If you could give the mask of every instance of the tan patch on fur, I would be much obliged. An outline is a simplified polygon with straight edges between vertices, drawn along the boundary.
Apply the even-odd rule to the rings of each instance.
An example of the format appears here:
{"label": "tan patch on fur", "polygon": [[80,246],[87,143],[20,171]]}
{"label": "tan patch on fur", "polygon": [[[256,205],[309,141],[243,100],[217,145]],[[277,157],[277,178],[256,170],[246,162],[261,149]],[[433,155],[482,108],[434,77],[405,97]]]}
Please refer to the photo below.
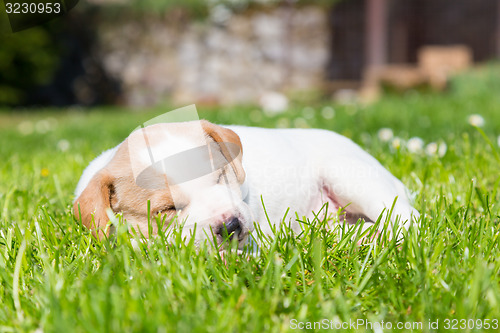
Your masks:
{"label": "tan patch on fur", "polygon": [[[80,211],[82,224],[94,231],[98,228],[103,230],[109,220],[105,209],[110,208],[116,213],[122,213],[124,217],[131,226],[148,237],[147,201],[150,200],[152,220],[153,234],[158,232],[154,218],[161,211],[167,215],[167,223],[176,213],[171,210],[175,204],[188,205],[188,200],[176,186],[168,186],[167,177],[160,173],[152,180],[165,182],[165,187],[160,189],[147,189],[137,185],[131,163],[131,156],[138,156],[139,151],[129,151],[130,148],[134,149],[138,145],[131,144],[130,140],[142,140],[145,134],[150,145],[162,144],[164,130],[170,135],[181,137],[190,135],[197,130],[194,126],[199,126],[200,122],[186,122],[188,123],[165,124],[156,124],[131,134],[119,147],[111,162],[93,177],[86,188],[74,203],[74,214],[80,220]],[[212,124],[207,121],[201,121],[203,131],[202,135],[206,134],[216,142],[221,143],[220,147],[224,156],[230,163],[239,183],[243,183],[245,175],[242,165],[242,148],[240,140],[236,133],[228,129]],[[240,149],[238,156],[232,156],[232,151],[225,146],[224,142],[235,143]],[[200,141],[199,144],[206,144],[206,138],[196,138],[195,142]],[[97,235],[101,238],[104,234],[101,230]],[[91,223],[94,216],[95,224]]]}
{"label": "tan patch on fur", "polygon": [[104,235],[103,230],[108,220],[106,209],[110,207],[110,200],[113,190],[112,186],[113,180],[112,173],[105,169],[103,169],[96,174],[91,180],[88,185],[75,202],[73,208],[75,216],[81,221],[83,225],[92,230],[98,230],[98,236],[100,237]]}
{"label": "tan patch on fur", "polygon": [[[231,130],[211,123],[203,119],[201,122],[203,128],[207,134],[219,144],[223,154],[227,161],[231,161],[230,164],[237,177],[239,183],[242,184],[245,178],[245,172],[242,165],[242,160],[243,150],[241,142],[239,136],[235,132]],[[230,143],[234,144],[238,146],[240,150],[238,156],[233,156],[232,150],[223,143]]]}

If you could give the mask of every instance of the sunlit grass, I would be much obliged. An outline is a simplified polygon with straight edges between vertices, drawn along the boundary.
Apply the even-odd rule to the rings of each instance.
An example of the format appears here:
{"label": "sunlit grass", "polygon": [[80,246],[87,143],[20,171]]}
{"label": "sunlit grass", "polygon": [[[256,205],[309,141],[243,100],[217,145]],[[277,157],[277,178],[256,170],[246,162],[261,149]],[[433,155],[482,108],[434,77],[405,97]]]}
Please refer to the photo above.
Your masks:
{"label": "sunlit grass", "polygon": [[[227,252],[223,258],[208,247],[197,248],[179,241],[170,243],[161,235],[147,242],[130,242],[136,237],[121,227],[113,238],[97,242],[71,215],[72,192],[85,166],[100,152],[119,143],[139,124],[170,109],[166,107],[139,112],[118,109],[76,110],[48,110],[37,112],[0,113],[0,314],[0,331],[89,332],[285,331],[291,329],[291,321],[310,322],[326,319],[332,325],[359,319],[375,322],[423,322],[423,331],[431,331],[427,322],[439,320],[439,331],[444,331],[444,319],[500,319],[499,205],[500,163],[497,139],[500,134],[500,93],[497,67],[491,67],[487,71],[468,74],[457,78],[447,94],[388,96],[375,105],[336,105],[326,100],[306,105],[296,103],[285,114],[267,115],[252,106],[215,109],[199,108],[200,116],[219,123],[234,123],[268,127],[285,126],[303,126],[327,128],[351,137],[405,183],[415,195],[415,207],[422,213],[421,226],[402,242],[384,240],[359,245],[357,228],[327,230],[324,220],[305,220],[301,217],[303,232],[295,235],[284,225],[275,230],[276,238],[267,240],[261,235],[263,246],[258,253]],[[469,117],[475,114],[483,118],[484,124],[478,129],[469,124]],[[408,140],[417,137],[423,142],[422,149],[409,149]],[[446,152],[440,155],[428,144],[446,144]],[[390,138],[378,134],[381,128],[391,129]],[[364,327],[344,331],[365,331]],[[292,206],[288,216],[294,216]]]}

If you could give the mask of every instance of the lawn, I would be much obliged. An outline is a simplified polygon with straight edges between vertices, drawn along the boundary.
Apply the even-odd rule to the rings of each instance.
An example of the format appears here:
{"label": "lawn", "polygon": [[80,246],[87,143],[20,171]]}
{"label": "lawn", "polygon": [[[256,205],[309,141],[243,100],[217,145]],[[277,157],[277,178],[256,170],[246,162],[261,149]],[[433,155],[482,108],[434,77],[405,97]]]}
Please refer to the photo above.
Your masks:
{"label": "lawn", "polygon": [[2,110],[0,116],[0,332],[223,332],[277,332],[319,326],[345,332],[381,332],[376,325],[398,331],[397,325],[413,326],[417,332],[440,332],[454,327],[456,332],[500,331],[500,307],[500,215],[500,147],[500,65],[489,66],[457,77],[446,94],[409,92],[403,96],[390,95],[370,106],[333,104],[327,101],[294,100],[288,112],[270,116],[251,106],[198,109],[202,117],[223,124],[233,123],[269,127],[319,127],[334,130],[351,138],[376,157],[415,194],[415,207],[423,214],[419,231],[410,233],[404,241],[385,240],[359,245],[353,237],[339,237],[340,230],[327,231],[324,227],[326,221],[303,220],[304,232],[295,236],[284,227],[276,232],[276,239],[267,241],[258,255],[228,253],[223,259],[208,248],[195,249],[191,244],[169,243],[161,236],[133,248],[126,230],[119,228],[116,237],[98,242],[75,221],[71,212],[72,193],[85,166],[103,150],[118,144],[139,124],[167,111],[168,107],[149,109],[141,112],[117,108],[48,110]]}

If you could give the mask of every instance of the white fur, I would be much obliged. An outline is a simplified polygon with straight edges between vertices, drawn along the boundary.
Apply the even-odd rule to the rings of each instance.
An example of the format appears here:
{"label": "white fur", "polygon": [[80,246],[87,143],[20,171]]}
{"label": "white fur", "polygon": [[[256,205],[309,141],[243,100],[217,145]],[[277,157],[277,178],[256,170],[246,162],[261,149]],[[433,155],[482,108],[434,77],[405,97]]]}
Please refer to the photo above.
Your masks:
{"label": "white fur", "polygon": [[[250,233],[253,229],[253,221],[259,223],[263,231],[270,234],[271,230],[267,221],[266,212],[272,224],[280,223],[289,207],[290,209],[286,219],[296,231],[300,228],[294,215],[313,217],[313,212],[317,212],[326,201],[330,203],[330,212],[334,212],[340,207],[346,206],[349,213],[356,215],[362,215],[375,222],[384,209],[390,209],[396,197],[398,198],[394,209],[393,222],[397,215],[407,228],[412,218],[418,218],[418,212],[412,207],[408,198],[406,187],[374,158],[349,139],[331,131],[315,129],[269,129],[238,126],[226,126],[239,135],[243,148],[243,165],[246,175],[245,186],[239,187],[233,182],[226,190],[209,175],[179,185],[189,199],[189,209],[182,209],[182,216],[186,221],[186,229],[192,229],[198,223],[196,238],[207,231],[199,226],[214,226],[223,222],[230,216],[236,216]],[[89,164],[81,177],[75,192],[76,198],[80,195],[91,179],[98,171],[111,161],[117,150],[117,146],[103,153]],[[169,154],[178,152],[178,148],[165,144]],[[185,149],[193,148],[186,144],[186,140],[182,140]],[[264,202],[266,213],[263,208],[261,198]]]}
{"label": "white fur", "polygon": [[[394,210],[393,221],[397,215],[407,228],[412,217],[417,218],[419,213],[410,205],[406,187],[374,158],[349,139],[331,131],[316,129],[270,129],[236,126],[226,126],[239,135],[243,148],[243,163],[246,173],[250,196],[247,200],[255,219],[265,232],[270,232],[261,200],[262,195],[268,216],[273,224],[281,220],[289,207],[291,209],[286,219],[292,223],[292,227],[298,228],[295,218],[295,211],[300,216],[313,217],[312,211],[317,212],[324,202],[330,201],[322,190],[321,185],[330,185],[334,190],[337,202],[330,202],[333,204],[348,205],[346,210],[355,214],[362,214],[375,222],[384,209],[390,209],[396,197],[398,197]],[[330,204],[330,211],[338,208]]]}
{"label": "white fur", "polygon": [[90,163],[84,171],[79,181],[75,190],[75,200],[80,196],[83,191],[88,185],[90,181],[98,171],[105,167],[113,158],[118,148],[118,146],[111,149],[107,150],[102,153]]}

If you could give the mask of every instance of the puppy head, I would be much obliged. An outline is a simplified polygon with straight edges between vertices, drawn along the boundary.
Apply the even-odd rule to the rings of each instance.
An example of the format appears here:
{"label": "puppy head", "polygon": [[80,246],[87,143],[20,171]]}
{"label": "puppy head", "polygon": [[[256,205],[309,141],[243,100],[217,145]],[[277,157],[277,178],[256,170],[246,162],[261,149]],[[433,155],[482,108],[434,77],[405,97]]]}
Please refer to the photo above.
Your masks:
{"label": "puppy head", "polygon": [[222,242],[226,234],[232,234],[242,245],[253,228],[250,209],[244,201],[241,186],[245,180],[245,173],[242,164],[242,147],[238,135],[229,129],[204,121],[196,122],[156,124],[133,132],[118,148],[114,156],[108,164],[94,175],[74,202],[74,212],[86,227],[93,229],[103,229],[108,221],[106,211],[109,207],[116,213],[121,213],[130,226],[148,236],[148,227],[147,204],[149,199],[153,234],[164,230],[158,230],[154,217],[159,216],[164,217],[168,225],[177,216],[176,221],[183,224],[183,235],[188,239],[194,236],[196,242],[215,235],[218,242]]}

